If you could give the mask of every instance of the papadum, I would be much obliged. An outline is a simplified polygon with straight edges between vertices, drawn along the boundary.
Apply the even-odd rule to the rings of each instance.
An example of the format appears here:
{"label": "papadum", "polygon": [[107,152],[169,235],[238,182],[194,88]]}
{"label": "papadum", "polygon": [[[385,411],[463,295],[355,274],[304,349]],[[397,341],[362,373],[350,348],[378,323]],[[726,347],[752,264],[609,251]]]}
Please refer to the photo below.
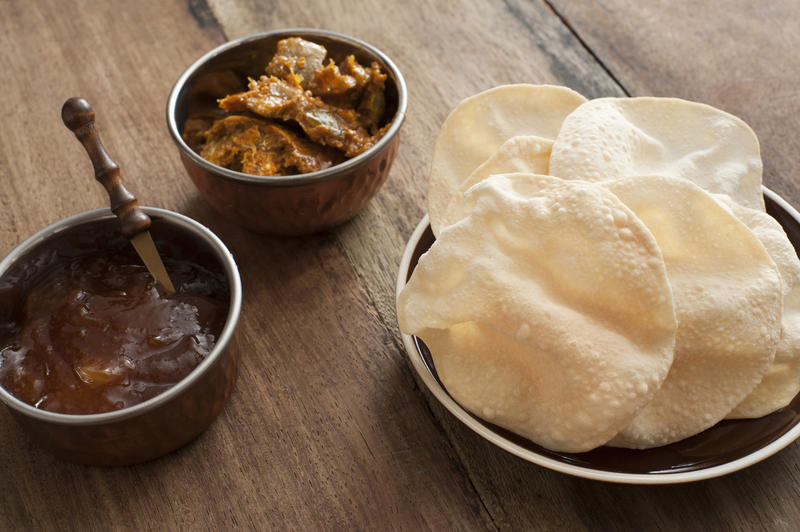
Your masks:
{"label": "papadum", "polygon": [[708,192],[725,194],[741,205],[763,211],[764,205],[761,187],[763,169],[757,137],[749,126],[739,118],[708,105],[674,98],[639,97],[635,98],[601,98],[585,102],[565,119],[553,145],[548,174],[568,179],[599,181],[631,176],[658,175],[688,179]]}
{"label": "papadum", "polygon": [[494,174],[527,173],[542,175],[547,173],[550,152],[553,141],[535,136],[515,136],[503,143],[493,155],[475,169],[459,187],[453,190],[453,195],[445,213],[441,218],[440,227],[444,228],[458,221],[467,215],[463,199],[467,190],[474,185]]}
{"label": "papadum", "polygon": [[464,198],[469,216],[443,229],[430,249],[420,259],[411,278],[398,297],[398,319],[402,331],[421,337],[430,348],[437,371],[447,391],[463,406],[485,420],[504,427],[552,450],[580,453],[604,444],[631,421],[632,417],[652,399],[669,371],[673,355],[676,321],[665,266],[655,239],[640,220],[609,191],[596,184],[526,174],[492,175],[469,189]]}
{"label": "papadum", "polygon": [[762,245],[749,229],[699,187],[683,179],[654,176],[619,179],[601,184],[617,196],[647,227],[654,236],[665,262],[678,322],[674,359],[668,375],[654,397],[610,443],[615,446],[641,448],[661,446],[692,436],[712,426],[729,414],[759,383],[772,362],[780,335],[783,301],[781,280],[776,266]]}
{"label": "papadum", "polygon": [[465,99],[454,108],[443,124],[436,142],[433,153],[427,195],[427,208],[433,233],[438,236],[442,219],[453,197],[460,194],[461,184],[470,176],[471,172],[492,155],[507,140],[515,136],[530,135],[549,140],[555,139],[564,118],[586,100],[583,96],[565,87],[545,85],[516,84],[496,87]]}
{"label": "papadum", "polygon": [[761,417],[788,405],[800,391],[800,261],[794,248],[780,224],[773,218],[764,212],[746,208],[735,203],[726,196],[714,195],[715,199],[731,211],[733,215],[747,226],[760,241],[776,264],[782,280],[784,300],[781,335],[776,350],[775,357],[767,373],[756,388],[728,414],[727,418],[752,418]]}

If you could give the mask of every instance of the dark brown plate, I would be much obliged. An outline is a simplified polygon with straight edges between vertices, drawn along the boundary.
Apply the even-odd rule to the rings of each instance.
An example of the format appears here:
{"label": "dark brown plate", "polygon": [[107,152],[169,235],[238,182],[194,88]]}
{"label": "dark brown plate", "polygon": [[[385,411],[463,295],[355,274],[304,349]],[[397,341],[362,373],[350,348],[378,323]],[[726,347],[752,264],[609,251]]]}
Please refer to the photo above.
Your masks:
{"label": "dark brown plate", "polygon": [[[551,451],[509,431],[483,420],[462,408],[448,393],[439,378],[429,350],[420,338],[404,334],[403,339],[410,361],[423,381],[437,399],[453,414],[473,430],[494,444],[526,460],[548,468],[577,476],[606,481],[645,484],[663,484],[695,481],[727,474],[749,466],[774,454],[800,437],[800,393],[788,406],[759,419],[725,420],[705,431],[692,437],[670,445],[646,450],[637,450],[603,447],[584,453],[564,453]],[[427,251],[435,240],[426,216],[419,224],[409,240],[400,267],[397,288],[398,293],[410,277],[421,255]],[[800,214],[778,195],[763,187],[767,210],[783,227],[796,250],[800,248]]]}

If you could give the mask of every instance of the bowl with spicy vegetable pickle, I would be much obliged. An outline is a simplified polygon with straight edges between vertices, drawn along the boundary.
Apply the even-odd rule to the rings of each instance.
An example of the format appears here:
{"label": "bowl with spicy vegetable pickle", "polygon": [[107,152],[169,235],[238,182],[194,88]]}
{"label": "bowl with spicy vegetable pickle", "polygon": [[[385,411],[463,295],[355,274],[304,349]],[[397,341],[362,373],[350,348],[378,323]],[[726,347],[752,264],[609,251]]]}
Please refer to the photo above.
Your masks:
{"label": "bowl with spicy vegetable pickle", "polygon": [[282,235],[310,234],[341,224],[354,216],[371,199],[385,181],[396,154],[407,107],[406,85],[400,71],[385,54],[368,44],[351,37],[324,30],[288,29],[251,35],[223,44],[196,61],[179,77],[168,98],[166,118],[169,130],[189,175],[207,201],[224,217],[255,232]]}
{"label": "bowl with spicy vegetable pickle", "polygon": [[78,214],[55,223],[25,240],[0,262],[0,399],[32,439],[61,458],[78,463],[98,465],[124,465],[150,460],[183,446],[204,431],[219,414],[231,394],[237,375],[239,353],[231,345],[241,309],[241,281],[235,261],[223,243],[205,225],[168,210],[142,207],[152,220],[150,231],[176,291],[167,293],[149,274],[129,242],[120,234],[119,221],[107,208]]}

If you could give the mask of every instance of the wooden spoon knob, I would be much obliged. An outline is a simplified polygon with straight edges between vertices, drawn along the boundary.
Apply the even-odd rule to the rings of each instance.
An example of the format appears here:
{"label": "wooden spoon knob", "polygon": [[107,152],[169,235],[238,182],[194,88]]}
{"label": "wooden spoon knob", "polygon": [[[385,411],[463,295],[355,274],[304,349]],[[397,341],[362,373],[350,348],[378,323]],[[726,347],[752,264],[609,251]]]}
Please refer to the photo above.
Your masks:
{"label": "wooden spoon knob", "polygon": [[91,106],[85,99],[73,97],[67,100],[62,107],[62,119],[65,125],[74,133],[89,155],[95,171],[95,177],[105,188],[109,196],[111,210],[120,219],[122,235],[129,239],[136,235],[149,229],[151,222],[149,216],[139,209],[137,199],[122,184],[119,166],[111,159],[106,151],[94,126],[95,115]]}

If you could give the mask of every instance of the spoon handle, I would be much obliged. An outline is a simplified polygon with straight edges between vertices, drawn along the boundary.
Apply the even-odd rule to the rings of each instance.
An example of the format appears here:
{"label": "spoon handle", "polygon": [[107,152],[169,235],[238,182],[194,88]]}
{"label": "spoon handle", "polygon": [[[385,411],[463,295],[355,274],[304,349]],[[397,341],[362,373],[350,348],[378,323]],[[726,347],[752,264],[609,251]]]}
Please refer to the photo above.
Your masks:
{"label": "spoon handle", "polygon": [[120,175],[120,167],[111,159],[106,151],[94,126],[95,114],[91,106],[85,99],[74,97],[67,100],[62,107],[62,119],[67,128],[73,132],[86,150],[94,167],[95,177],[105,188],[109,196],[111,210],[120,219],[122,235],[129,239],[138,234],[148,230],[151,224],[149,216],[139,209],[136,197],[127,190],[122,183]]}

